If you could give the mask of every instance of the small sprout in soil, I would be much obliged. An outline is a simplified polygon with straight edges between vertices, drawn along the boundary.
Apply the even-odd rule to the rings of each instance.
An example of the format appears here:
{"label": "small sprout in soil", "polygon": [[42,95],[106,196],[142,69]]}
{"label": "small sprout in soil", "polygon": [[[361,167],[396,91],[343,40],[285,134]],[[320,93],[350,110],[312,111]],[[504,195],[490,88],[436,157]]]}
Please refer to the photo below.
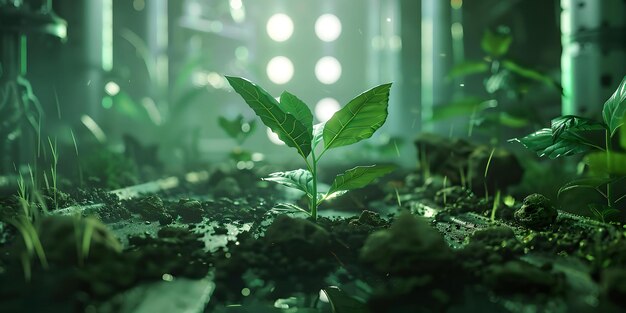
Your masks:
{"label": "small sprout in soil", "polygon": [[[226,76],[229,83],[263,121],[287,146],[295,148],[306,164],[306,169],[298,169],[290,171],[273,173],[266,180],[303,191],[309,199],[309,214],[313,220],[317,220],[317,208],[325,200],[345,193],[350,190],[364,187],[377,178],[391,172],[395,167],[387,165],[358,166],[336,176],[328,192],[318,192],[318,162],[328,150],[353,144],[371,137],[385,122],[388,114],[388,102],[391,83],[380,85],[362,93],[353,99],[326,122],[313,125],[313,116],[307,105],[294,95],[285,90],[278,101],[259,86],[243,78]],[[323,146],[319,145],[323,141]]]}

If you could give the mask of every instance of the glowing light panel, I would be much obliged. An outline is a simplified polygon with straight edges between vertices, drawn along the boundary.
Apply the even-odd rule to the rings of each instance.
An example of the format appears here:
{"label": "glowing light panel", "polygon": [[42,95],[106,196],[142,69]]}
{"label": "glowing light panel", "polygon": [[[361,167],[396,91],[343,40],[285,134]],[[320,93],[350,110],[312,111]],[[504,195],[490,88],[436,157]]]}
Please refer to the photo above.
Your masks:
{"label": "glowing light panel", "polygon": [[341,65],[339,61],[333,57],[327,56],[322,58],[316,63],[315,68],[315,74],[318,80],[324,84],[332,84],[336,82],[340,78],[342,71]]}
{"label": "glowing light panel", "polygon": [[325,122],[329,120],[337,111],[341,109],[341,107],[339,103],[336,99],[332,98],[323,98],[316,104],[315,109],[315,116],[319,122]]}
{"label": "glowing light panel", "polygon": [[282,13],[278,13],[270,17],[268,21],[266,26],[266,30],[270,38],[275,41],[280,42],[286,41],[290,38],[293,33],[294,27],[293,23],[291,19],[288,15]]}
{"label": "glowing light panel", "polygon": [[294,68],[293,64],[289,58],[282,56],[278,56],[271,59],[268,63],[266,68],[266,72],[269,79],[273,82],[277,84],[284,84],[290,81],[294,74]]}
{"label": "glowing light panel", "polygon": [[327,42],[331,42],[337,39],[340,35],[342,30],[342,26],[340,21],[338,17],[332,14],[323,14],[316,20],[315,27],[315,32],[318,38],[323,41]]}

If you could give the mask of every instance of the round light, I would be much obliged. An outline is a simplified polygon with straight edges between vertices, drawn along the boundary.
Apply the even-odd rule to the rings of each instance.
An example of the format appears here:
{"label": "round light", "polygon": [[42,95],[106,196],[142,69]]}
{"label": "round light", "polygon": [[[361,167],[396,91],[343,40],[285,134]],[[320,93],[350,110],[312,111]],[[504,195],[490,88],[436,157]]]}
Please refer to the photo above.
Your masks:
{"label": "round light", "polygon": [[277,145],[285,145],[285,143],[279,138],[277,134],[273,132],[270,128],[267,128],[266,132],[268,137],[271,142]]}
{"label": "round light", "polygon": [[316,63],[315,68],[315,74],[318,80],[324,84],[332,84],[336,82],[340,78],[342,71],[340,62],[333,57],[327,56],[322,58]]}
{"label": "round light", "polygon": [[329,120],[341,107],[338,101],[333,98],[323,98],[316,104],[315,109],[315,116],[319,122],[325,122]]}
{"label": "round light", "polygon": [[117,95],[120,91],[120,88],[118,84],[112,81],[109,81],[105,86],[105,91],[108,95],[113,96]]}
{"label": "round light", "polygon": [[341,23],[339,19],[336,15],[330,14],[323,14],[316,20],[315,27],[315,32],[319,39],[326,42],[331,42],[335,40],[340,36],[342,29]]}
{"label": "round light", "polygon": [[275,41],[280,42],[285,41],[290,38],[293,32],[294,25],[290,17],[285,14],[279,13],[271,16],[266,25],[266,30],[270,38]]}
{"label": "round light", "polygon": [[247,61],[249,57],[249,50],[244,46],[240,46],[235,49],[235,54],[236,58],[240,61]]}
{"label": "round light", "polygon": [[266,72],[269,79],[276,84],[284,84],[288,82],[292,79],[294,72],[294,68],[293,64],[289,58],[282,56],[278,56],[271,59],[268,63],[266,68]]}

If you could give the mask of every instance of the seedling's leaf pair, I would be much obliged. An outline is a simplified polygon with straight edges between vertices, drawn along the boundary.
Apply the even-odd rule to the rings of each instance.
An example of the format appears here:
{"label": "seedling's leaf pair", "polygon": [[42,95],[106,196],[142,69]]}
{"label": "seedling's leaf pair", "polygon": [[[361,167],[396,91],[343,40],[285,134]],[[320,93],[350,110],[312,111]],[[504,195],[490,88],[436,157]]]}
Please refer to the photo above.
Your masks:
{"label": "seedling's leaf pair", "polygon": [[[317,205],[322,201],[352,189],[364,187],[375,179],[393,170],[392,166],[359,166],[349,170],[337,176],[328,193],[317,193],[317,164],[320,158],[327,150],[352,144],[371,137],[384,123],[388,115],[388,101],[391,84],[384,84],[373,88],[359,95],[346,104],[344,108],[336,112],[327,122],[313,125],[313,116],[307,105],[294,95],[283,91],[279,102],[266,91],[253,83],[243,78],[225,76],[230,84],[243,98],[261,119],[264,124],[277,134],[279,138],[289,146],[295,148],[307,164],[307,169],[300,169],[291,171],[274,173],[264,180],[278,183],[305,192],[310,200],[311,215],[315,220]],[[315,150],[323,140],[324,144],[319,156],[315,157]]]}
{"label": "seedling's leaf pair", "polygon": [[516,141],[522,143],[527,148],[536,152],[539,157],[547,156],[552,159],[555,159],[562,156],[566,156],[578,154],[590,151],[595,147],[583,140],[574,133],[570,132],[565,132],[558,136],[556,140],[552,129],[548,128],[544,128],[522,138],[515,138],[510,141]]}

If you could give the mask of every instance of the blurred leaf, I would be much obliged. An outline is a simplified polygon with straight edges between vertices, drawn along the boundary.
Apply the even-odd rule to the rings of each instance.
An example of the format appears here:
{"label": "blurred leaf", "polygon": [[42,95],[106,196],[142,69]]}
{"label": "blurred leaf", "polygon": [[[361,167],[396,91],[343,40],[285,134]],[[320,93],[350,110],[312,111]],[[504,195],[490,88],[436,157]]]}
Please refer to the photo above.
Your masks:
{"label": "blurred leaf", "polygon": [[301,169],[291,171],[283,172],[278,172],[270,174],[268,178],[263,178],[263,180],[268,181],[274,182],[288,187],[300,190],[306,193],[309,198],[313,198],[313,177],[311,173],[307,170]]}
{"label": "blurred leaf", "polygon": [[[620,144],[623,149],[626,149],[626,127],[620,127]],[[621,125],[626,125],[626,113],[623,118],[623,124]]]}
{"label": "blurred leaf", "polygon": [[362,302],[355,299],[336,287],[329,287],[322,290],[326,295],[331,305],[332,313],[369,313],[367,306]]}
{"label": "blurred leaf", "polygon": [[329,196],[338,191],[343,191],[356,189],[364,187],[371,183],[375,179],[391,172],[395,169],[395,166],[387,165],[373,165],[369,166],[358,166],[348,170],[341,174],[337,175],[332,184],[328,193]]}
{"label": "blurred leaf", "polygon": [[448,80],[455,78],[474,74],[483,73],[487,72],[489,70],[489,66],[487,62],[483,61],[465,61],[465,62],[457,64],[452,68],[447,77]]}
{"label": "blurred leaf", "polygon": [[448,104],[440,105],[434,107],[431,122],[459,116],[471,115],[489,108],[495,107],[497,103],[494,101],[485,100],[480,98],[469,97]]}
{"label": "blurred leaf", "polygon": [[132,119],[138,120],[151,123],[148,115],[145,109],[131,98],[129,94],[124,91],[120,91],[118,94],[113,97],[113,104],[112,108],[117,111],[124,116],[128,117]]}
{"label": "blurred leaf", "polygon": [[384,123],[388,115],[388,102],[391,83],[387,83],[368,90],[354,98],[345,106],[334,114],[326,123],[323,130],[324,148],[329,149],[349,145],[371,137],[375,131],[379,129]]}
{"label": "blurred leaf", "polygon": [[539,157],[547,156],[552,159],[553,159],[563,156],[568,156],[587,152],[598,147],[593,145],[574,133],[567,131],[560,135],[557,141],[553,140],[553,136],[552,129],[548,128],[544,128],[522,138],[516,138],[509,140],[520,142],[527,148],[536,152]]}
{"label": "blurred leaf", "polygon": [[308,106],[301,100],[294,95],[284,90],[280,97],[280,106],[283,111],[289,114],[291,114],[306,127],[308,133],[313,133],[313,116]]}
{"label": "blurred leaf", "polygon": [[623,125],[623,119],[626,112],[626,75],[622,80],[618,88],[613,94],[604,104],[602,113],[603,115],[604,121],[609,127],[610,133],[612,137],[618,128]]}
{"label": "blurred leaf", "polygon": [[504,55],[507,53],[512,42],[512,37],[510,34],[500,33],[495,33],[488,29],[487,29],[484,34],[481,42],[481,46],[484,51],[491,56],[495,57],[499,57]]}
{"label": "blurred leaf", "polygon": [[173,80],[172,89],[172,94],[176,96],[178,93],[182,92],[183,88],[189,81],[193,73],[202,65],[203,57],[199,57],[195,57],[184,63],[182,67],[178,71],[176,75]]}
{"label": "blurred leaf", "polygon": [[218,124],[229,136],[240,144],[248,137],[254,131],[255,127],[255,121],[245,121],[243,115],[237,115],[233,120],[229,120],[222,116],[218,117]]}
{"label": "blurred leaf", "polygon": [[299,154],[305,159],[311,152],[312,133],[307,131],[307,127],[291,114],[284,112],[280,107],[276,99],[263,89],[255,84],[243,78],[237,77],[225,76],[235,91],[239,94],[261,119],[263,123],[273,131],[287,145],[297,149]]}
{"label": "blurred leaf", "polygon": [[558,191],[557,198],[564,192],[576,189],[584,188],[588,189],[592,189],[596,190],[602,186],[612,181],[612,179],[605,177],[599,177],[587,177],[574,180],[569,182],[561,187]]}
{"label": "blurred leaf", "polygon": [[587,118],[573,115],[566,115],[555,118],[551,122],[551,127],[553,134],[553,140],[555,141],[566,131],[573,131],[577,132],[586,131],[605,130],[605,125],[592,119]]}
{"label": "blurred leaf", "polygon": [[626,154],[613,151],[611,151],[607,158],[606,152],[594,152],[589,154],[585,156],[584,161],[589,167],[591,173],[595,175],[602,175],[606,174],[615,175],[626,175]]}
{"label": "blurred leaf", "polygon": [[502,60],[502,66],[512,72],[516,74],[525,78],[539,82],[545,85],[556,89],[561,90],[560,86],[557,82],[547,75],[531,69],[525,68],[519,65],[511,60]]}
{"label": "blurred leaf", "polygon": [[498,120],[501,125],[506,126],[510,128],[520,128],[528,126],[530,124],[530,120],[526,118],[512,115],[506,112],[500,112],[499,116],[499,120]]}
{"label": "blurred leaf", "polygon": [[607,206],[606,204],[601,204],[593,203],[588,205],[588,209],[591,211],[595,218],[597,220],[603,223],[605,223],[607,218],[615,215],[620,212],[620,211],[612,207]]}

